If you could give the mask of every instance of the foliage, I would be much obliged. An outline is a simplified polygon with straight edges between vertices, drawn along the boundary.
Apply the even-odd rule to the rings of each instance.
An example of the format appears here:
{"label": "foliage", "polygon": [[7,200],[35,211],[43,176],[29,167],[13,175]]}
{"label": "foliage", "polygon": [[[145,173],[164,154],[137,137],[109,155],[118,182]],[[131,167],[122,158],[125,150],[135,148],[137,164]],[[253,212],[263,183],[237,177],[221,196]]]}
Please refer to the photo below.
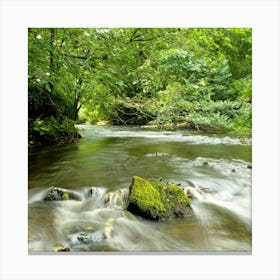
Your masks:
{"label": "foliage", "polygon": [[[103,120],[112,124],[132,125],[155,124],[161,127],[186,127],[196,129],[221,129],[241,131],[251,131],[252,69],[252,30],[248,28],[57,28],[30,28],[28,34],[28,95],[29,117],[36,121],[33,126],[37,126],[36,120],[41,119],[45,124],[50,122],[50,117],[55,118],[60,126],[66,118],[78,122],[98,123]],[[52,136],[54,124],[50,123],[49,131]],[[47,133],[45,126],[38,133]]]}
{"label": "foliage", "polygon": [[74,125],[74,122],[68,119],[62,120],[64,121],[59,121],[52,116],[44,119],[39,118],[34,120],[29,119],[29,144],[50,144],[61,143],[65,142],[65,139],[70,142],[80,137]]}

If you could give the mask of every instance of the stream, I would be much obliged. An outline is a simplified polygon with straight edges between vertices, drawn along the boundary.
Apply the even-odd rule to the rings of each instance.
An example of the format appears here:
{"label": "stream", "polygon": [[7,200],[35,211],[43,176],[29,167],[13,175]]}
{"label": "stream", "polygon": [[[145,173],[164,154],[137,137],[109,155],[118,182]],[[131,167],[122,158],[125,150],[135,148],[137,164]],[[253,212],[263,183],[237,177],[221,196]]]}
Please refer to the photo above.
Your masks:
{"label": "stream", "polygon": [[[234,137],[226,134],[209,134],[184,130],[176,131],[160,131],[149,128],[83,125],[78,125],[82,138],[75,143],[45,147],[33,147],[29,148],[28,175],[28,248],[30,253],[53,252],[58,245],[67,248],[72,252],[130,252],[175,252],[193,253],[197,252],[212,253],[218,252],[233,253],[250,253],[252,249],[251,212],[251,183],[252,167],[251,162],[252,146],[251,139]],[[134,175],[147,179],[160,179],[181,185],[185,191],[190,190],[195,198],[191,201],[195,215],[183,218],[172,218],[165,221],[151,221],[132,214],[124,209],[122,202],[132,181]],[[44,201],[47,192],[51,186],[70,190],[79,196],[81,200]]]}

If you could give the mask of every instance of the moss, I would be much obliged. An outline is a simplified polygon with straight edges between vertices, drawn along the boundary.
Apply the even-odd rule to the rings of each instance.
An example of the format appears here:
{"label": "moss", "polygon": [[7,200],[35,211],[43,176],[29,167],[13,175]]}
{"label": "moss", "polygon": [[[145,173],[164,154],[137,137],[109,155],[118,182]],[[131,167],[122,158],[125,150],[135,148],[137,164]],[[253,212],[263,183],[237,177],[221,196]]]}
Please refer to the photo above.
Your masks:
{"label": "moss", "polygon": [[81,197],[77,194],[73,192],[66,189],[59,188],[55,187],[50,187],[44,199],[44,201],[52,201],[69,200],[81,200]]}
{"label": "moss", "polygon": [[174,215],[179,216],[184,216],[186,207],[191,205],[191,199],[186,195],[185,194],[183,190],[180,186],[172,185],[168,185],[166,189],[165,188],[166,198],[166,205],[167,211],[170,211],[174,213]]}
{"label": "moss", "polygon": [[69,194],[67,193],[63,193],[62,196],[62,200],[68,200],[69,198]]}
{"label": "moss", "polygon": [[177,200],[180,203],[187,203],[185,204],[191,205],[191,199],[185,194],[183,189],[179,186],[175,185],[168,185],[166,189],[166,192],[167,196],[172,196],[173,198],[173,200]]}
{"label": "moss", "polygon": [[173,216],[177,216],[181,217],[192,211],[190,206],[191,204],[191,199],[187,197],[183,190],[180,186],[174,185],[168,185],[163,183],[159,181],[148,181],[135,175],[130,190],[129,204],[127,209],[132,212],[140,215],[146,217],[153,219],[160,219],[167,218]]}
{"label": "moss", "polygon": [[52,249],[56,252],[69,252],[70,250],[70,249],[61,245],[57,245]]}
{"label": "moss", "polygon": [[161,196],[156,187],[149,182],[139,177],[134,176],[133,181],[133,186],[132,190],[130,194],[130,209],[135,208],[136,212],[139,212],[145,215],[149,216],[154,219],[157,219],[164,214],[165,208],[161,200]]}
{"label": "moss", "polygon": [[84,228],[88,231],[93,231],[93,227],[91,226],[87,226]]}
{"label": "moss", "polygon": [[194,196],[193,192],[189,189],[187,189],[187,193],[186,193],[188,197],[188,198],[192,199],[196,197]]}

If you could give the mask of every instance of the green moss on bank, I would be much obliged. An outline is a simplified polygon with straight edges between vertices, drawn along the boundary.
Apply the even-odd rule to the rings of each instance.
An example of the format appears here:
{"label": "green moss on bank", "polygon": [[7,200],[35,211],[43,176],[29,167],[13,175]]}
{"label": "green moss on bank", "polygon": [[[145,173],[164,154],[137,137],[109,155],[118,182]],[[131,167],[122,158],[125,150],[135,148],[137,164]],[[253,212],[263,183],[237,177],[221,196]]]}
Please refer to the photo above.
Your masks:
{"label": "green moss on bank", "polygon": [[29,119],[28,128],[29,145],[49,145],[54,144],[74,142],[81,137],[76,128],[73,121],[66,118],[60,121],[59,121],[53,117],[42,119],[38,118],[34,120],[35,119]]}

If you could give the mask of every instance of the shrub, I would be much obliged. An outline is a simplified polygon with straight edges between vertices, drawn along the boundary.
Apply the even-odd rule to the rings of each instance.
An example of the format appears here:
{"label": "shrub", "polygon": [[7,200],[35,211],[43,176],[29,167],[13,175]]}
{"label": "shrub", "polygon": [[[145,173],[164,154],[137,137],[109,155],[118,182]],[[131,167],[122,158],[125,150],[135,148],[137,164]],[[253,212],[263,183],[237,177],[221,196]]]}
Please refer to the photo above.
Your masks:
{"label": "shrub", "polygon": [[34,120],[29,119],[29,128],[28,126],[29,134],[29,144],[53,144],[58,143],[71,142],[80,137],[80,136],[75,127],[73,121],[65,117],[61,122],[52,116],[43,120],[38,118]]}

